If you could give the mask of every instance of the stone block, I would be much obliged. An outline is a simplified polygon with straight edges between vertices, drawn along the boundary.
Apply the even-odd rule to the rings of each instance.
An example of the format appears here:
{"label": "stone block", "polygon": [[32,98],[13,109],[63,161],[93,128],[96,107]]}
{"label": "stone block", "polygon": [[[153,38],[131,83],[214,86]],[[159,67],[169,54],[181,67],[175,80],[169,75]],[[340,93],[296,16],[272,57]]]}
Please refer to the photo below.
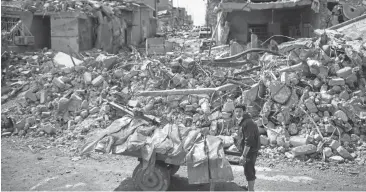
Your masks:
{"label": "stone block", "polygon": [[222,108],[222,112],[233,112],[235,108],[234,103],[233,101],[229,99],[230,100],[227,100],[224,104]]}
{"label": "stone block", "polygon": [[[59,64],[57,65],[61,65],[68,68],[74,67],[74,64],[72,60],[71,59],[70,55],[66,54],[62,52],[58,52],[54,57],[53,59],[54,63]],[[78,59],[73,57],[73,59],[75,63],[75,65],[79,65],[84,62]]]}
{"label": "stone block", "polygon": [[48,107],[44,105],[38,105],[37,107],[37,111],[41,113],[41,112],[45,112],[48,111]]}
{"label": "stone block", "polygon": [[291,88],[290,88],[279,83],[273,83],[270,85],[270,89],[271,95],[274,101],[278,102],[276,103],[285,104],[287,102],[290,97],[292,93]]}
{"label": "stone block", "polygon": [[349,93],[345,90],[343,91],[339,94],[339,98],[347,101],[348,99],[349,101],[350,97]]}
{"label": "stone block", "polygon": [[340,119],[344,122],[347,122],[348,120],[348,116],[341,110],[337,110],[334,114],[334,116]]}
{"label": "stone block", "polygon": [[332,79],[328,82],[329,87],[330,86],[338,86],[336,85],[340,86],[344,86],[345,84],[345,80],[342,78],[334,78]]}
{"label": "stone block", "polygon": [[339,142],[335,140],[332,140],[332,141],[329,146],[331,148],[334,150],[337,150],[338,147],[341,146]]}
{"label": "stone block", "polygon": [[294,123],[293,123],[289,125],[288,131],[290,135],[297,135],[299,131],[296,124]]}
{"label": "stone block", "polygon": [[56,78],[54,78],[53,81],[52,81],[55,86],[61,89],[64,89],[66,86],[66,84],[62,81],[60,77]]}
{"label": "stone block", "polygon": [[76,94],[72,94],[70,98],[69,110],[70,111],[76,111],[80,109],[81,107],[82,101],[83,101],[81,97],[80,97]]}
{"label": "stone block", "polygon": [[356,81],[357,83],[358,78],[357,78],[356,74],[352,73],[352,74],[348,76],[345,80],[345,82],[349,85],[353,85]]}
{"label": "stone block", "polygon": [[311,144],[306,144],[308,145],[299,146],[294,148],[293,147],[291,151],[294,156],[309,155],[315,153],[317,151],[317,147],[315,145]]}
{"label": "stone block", "polygon": [[341,78],[345,79],[346,78],[350,75],[352,74],[352,68],[350,67],[345,67],[341,69],[336,72],[336,75]]}
{"label": "stone block", "polygon": [[351,141],[353,142],[357,142],[361,139],[360,138],[359,136],[355,134],[351,134]]}
{"label": "stone block", "polygon": [[345,133],[344,132],[341,136],[341,141],[344,142],[351,142],[351,136],[349,134]]}
{"label": "stone block", "polygon": [[64,97],[60,99],[58,103],[58,112],[60,113],[68,111],[69,107],[70,100],[66,98],[65,99]]}
{"label": "stone block", "polygon": [[323,150],[323,154],[324,154],[326,158],[331,157],[333,155],[332,150],[331,148],[327,147],[326,146]]}
{"label": "stone block", "polygon": [[32,117],[28,117],[26,120],[26,124],[27,124],[31,126],[35,124],[36,123],[36,119],[33,115]]}
{"label": "stone block", "polygon": [[318,109],[315,104],[313,98],[309,97],[311,98],[306,99],[305,101],[305,105],[309,111],[310,113],[314,113],[318,112]]}
{"label": "stone block", "polygon": [[264,136],[265,135],[260,135],[260,139],[261,145],[265,145],[263,146],[269,145],[269,141],[270,142],[268,137]]}
{"label": "stone block", "polygon": [[288,72],[284,72],[282,73],[281,74],[280,79],[283,84],[290,85],[290,77]]}
{"label": "stone block", "polygon": [[83,100],[81,104],[81,109],[88,109],[89,108],[89,104],[87,100]]}
{"label": "stone block", "polygon": [[330,133],[330,134],[334,132],[336,128],[331,124],[327,124],[326,123],[325,128],[326,133]]}
{"label": "stone block", "polygon": [[329,158],[329,161],[339,163],[343,163],[344,162],[344,158],[340,156],[333,156]]}
{"label": "stone block", "polygon": [[[81,112],[80,115],[83,119],[84,118],[88,117],[89,114],[87,110],[85,110]],[[76,118],[75,121],[77,121]]]}
{"label": "stone block", "polygon": [[92,82],[92,74],[89,72],[85,72],[83,75],[85,85],[86,84],[91,84]]}
{"label": "stone block", "polygon": [[103,61],[103,64],[104,68],[109,69],[110,69],[115,65],[118,58],[117,56],[108,56],[110,57],[106,57]]}
{"label": "stone block", "polygon": [[29,90],[25,93],[25,97],[34,102],[36,102],[38,100],[36,94],[31,91],[33,90]]}
{"label": "stone block", "polygon": [[114,77],[118,78],[122,78],[124,75],[123,70],[119,69],[118,69],[113,72],[114,76]]}
{"label": "stone block", "polygon": [[74,120],[76,123],[79,123],[84,119],[80,116],[76,116]]}
{"label": "stone block", "polygon": [[46,90],[42,90],[41,92],[40,90],[40,103],[43,104],[47,102],[48,100],[47,101],[48,93]]}
{"label": "stone block", "polygon": [[42,112],[41,115],[42,118],[47,118],[51,116],[51,112]]}
{"label": "stone block", "polygon": [[353,158],[349,152],[342,146],[339,146],[337,149],[338,154],[342,157],[346,159],[352,160]]}
{"label": "stone block", "polygon": [[51,135],[56,133],[56,128],[51,124],[45,124],[47,125],[42,125],[40,131],[42,131],[46,133]]}
{"label": "stone block", "polygon": [[94,107],[88,112],[92,115],[93,114],[99,113],[100,109],[99,107]]}
{"label": "stone block", "polygon": [[99,86],[103,83],[104,79],[104,77],[100,75],[99,76],[95,78],[92,82],[92,85],[95,86]]}
{"label": "stone block", "polygon": [[301,146],[309,144],[309,142],[308,138],[303,137],[299,136],[294,136],[290,137],[290,144],[295,147]]}
{"label": "stone block", "polygon": [[223,112],[222,111],[221,116],[223,119],[227,119],[231,118],[232,114],[233,113],[227,112]]}

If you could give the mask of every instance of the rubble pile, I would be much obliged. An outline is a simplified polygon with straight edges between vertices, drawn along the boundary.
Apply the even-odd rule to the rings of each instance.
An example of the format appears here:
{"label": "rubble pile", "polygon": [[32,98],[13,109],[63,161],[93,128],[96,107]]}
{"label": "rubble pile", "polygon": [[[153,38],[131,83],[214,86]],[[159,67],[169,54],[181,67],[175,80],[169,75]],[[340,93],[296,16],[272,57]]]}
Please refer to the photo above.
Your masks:
{"label": "rubble pile", "polygon": [[[6,115],[11,114],[15,125],[2,126],[2,135],[9,135],[13,134],[39,136],[44,134],[65,136],[69,139],[81,138],[94,128],[105,128],[114,120],[126,114],[109,106],[108,101],[131,108],[138,108],[145,114],[161,118],[162,126],[169,123],[185,127],[195,127],[201,129],[201,133],[220,136],[229,150],[235,150],[234,141],[236,125],[233,116],[234,105],[244,103],[257,123],[261,133],[261,142],[265,146],[262,152],[270,157],[284,155],[289,158],[303,156],[318,157],[322,153],[324,159],[339,162],[355,159],[360,163],[365,163],[365,137],[366,133],[365,112],[365,74],[366,44],[358,40],[346,40],[342,34],[328,33],[317,39],[305,39],[284,43],[279,46],[280,54],[269,51],[260,57],[254,52],[263,52],[263,49],[250,49],[239,55],[218,57],[222,53],[213,51],[215,59],[208,57],[207,53],[175,53],[145,58],[135,50],[131,53],[124,52],[114,55],[96,50],[85,52],[73,57],[61,52],[56,53],[50,50],[44,50],[38,53],[13,55],[10,60],[10,74],[6,75],[12,82],[8,91],[2,94],[2,105],[18,93],[17,107],[2,112],[6,121]],[[249,54],[251,59],[238,60]]]}
{"label": "rubble pile", "polygon": [[334,31],[328,31],[315,40],[305,39],[285,43],[279,46],[281,52],[289,56],[285,63],[279,59],[269,56],[263,56],[262,61],[265,67],[261,76],[262,87],[249,90],[254,97],[246,102],[256,104],[259,96],[255,96],[259,90],[266,88],[268,95],[264,98],[265,102],[261,110],[257,124],[267,130],[268,137],[262,136],[261,140],[262,144],[276,146],[275,153],[284,153],[289,158],[306,155],[316,156],[321,153],[323,160],[339,162],[356,159],[361,164],[365,164],[366,112],[365,98],[366,84],[366,44],[360,40],[351,40],[346,38],[341,34]]}

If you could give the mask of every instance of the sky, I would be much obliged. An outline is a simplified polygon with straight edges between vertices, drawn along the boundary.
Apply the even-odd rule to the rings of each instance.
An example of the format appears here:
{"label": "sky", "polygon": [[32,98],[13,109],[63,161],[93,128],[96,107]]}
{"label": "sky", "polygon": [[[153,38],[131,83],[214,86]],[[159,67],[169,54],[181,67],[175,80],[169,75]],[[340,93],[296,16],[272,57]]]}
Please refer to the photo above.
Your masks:
{"label": "sky", "polygon": [[176,7],[185,7],[187,11],[188,14],[191,15],[194,23],[194,25],[204,25],[205,23],[206,1],[204,0],[173,0],[173,6]]}

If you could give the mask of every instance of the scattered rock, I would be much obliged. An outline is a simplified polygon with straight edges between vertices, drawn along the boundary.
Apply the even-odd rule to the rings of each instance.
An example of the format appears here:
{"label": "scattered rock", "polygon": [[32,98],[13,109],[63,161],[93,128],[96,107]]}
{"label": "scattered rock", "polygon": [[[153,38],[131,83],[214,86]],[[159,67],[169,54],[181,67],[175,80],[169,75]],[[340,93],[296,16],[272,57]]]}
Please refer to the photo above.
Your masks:
{"label": "scattered rock", "polygon": [[339,163],[343,163],[344,162],[344,158],[340,156],[333,156],[329,158],[329,161]]}
{"label": "scattered rock", "polygon": [[[81,117],[84,118],[88,117],[89,114],[87,110],[83,110],[80,114]],[[78,122],[76,119],[74,120]]]}
{"label": "scattered rock", "polygon": [[337,149],[338,154],[342,157],[346,159],[352,160],[353,159],[351,155],[343,146],[339,146]]}
{"label": "scattered rock", "polygon": [[294,156],[309,155],[315,153],[317,151],[317,147],[315,145],[311,144],[307,144],[307,145],[300,146],[292,148],[292,150],[291,151]]}
{"label": "scattered rock", "polygon": [[103,83],[104,79],[104,77],[100,75],[101,76],[96,77],[93,81],[92,79],[92,85],[95,86],[99,86]]}
{"label": "scattered rock", "polygon": [[93,114],[99,113],[100,109],[99,107],[94,107],[88,112],[92,115]]}
{"label": "scattered rock", "polygon": [[340,119],[344,122],[347,122],[348,121],[348,117],[347,116],[342,110],[339,110],[335,112],[334,116]]}
{"label": "scattered rock", "polygon": [[329,146],[330,146],[330,148],[334,149],[332,150],[337,150],[337,148],[341,146],[339,142],[335,140],[332,140]]}
{"label": "scattered rock", "polygon": [[269,141],[270,142],[268,138],[266,136],[260,135],[260,139],[261,145],[265,145],[263,146],[269,145]]}
{"label": "scattered rock", "polygon": [[328,84],[330,86],[338,86],[336,85],[340,86],[344,86],[345,84],[345,80],[341,78],[334,78],[330,80]]}
{"label": "scattered rock", "polygon": [[324,154],[326,158],[331,157],[333,155],[332,150],[331,148],[327,147],[326,146],[323,150],[323,154]]}

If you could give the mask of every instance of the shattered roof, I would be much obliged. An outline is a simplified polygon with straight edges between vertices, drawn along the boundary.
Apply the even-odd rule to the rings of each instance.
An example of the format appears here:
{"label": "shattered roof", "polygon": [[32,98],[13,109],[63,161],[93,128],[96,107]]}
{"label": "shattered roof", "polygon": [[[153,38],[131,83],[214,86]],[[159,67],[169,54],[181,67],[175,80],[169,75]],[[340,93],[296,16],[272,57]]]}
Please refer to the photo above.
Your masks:
{"label": "shattered roof", "polygon": [[12,11],[13,10],[17,10],[30,11],[34,13],[44,13],[46,14],[52,12],[83,12],[87,14],[91,14],[94,10],[106,7],[112,11],[131,11],[138,7],[144,6],[154,10],[155,9],[147,5],[140,0],[118,0],[112,1],[90,0],[49,0],[45,1],[19,0],[14,1],[2,1],[2,10]]}
{"label": "shattered roof", "polygon": [[253,2],[248,2],[244,0],[227,0],[219,4],[218,8],[222,10],[241,10],[245,11],[256,10],[275,9],[290,8],[302,6],[311,5],[312,4],[312,0],[281,0],[274,2],[257,2],[259,3]]}

